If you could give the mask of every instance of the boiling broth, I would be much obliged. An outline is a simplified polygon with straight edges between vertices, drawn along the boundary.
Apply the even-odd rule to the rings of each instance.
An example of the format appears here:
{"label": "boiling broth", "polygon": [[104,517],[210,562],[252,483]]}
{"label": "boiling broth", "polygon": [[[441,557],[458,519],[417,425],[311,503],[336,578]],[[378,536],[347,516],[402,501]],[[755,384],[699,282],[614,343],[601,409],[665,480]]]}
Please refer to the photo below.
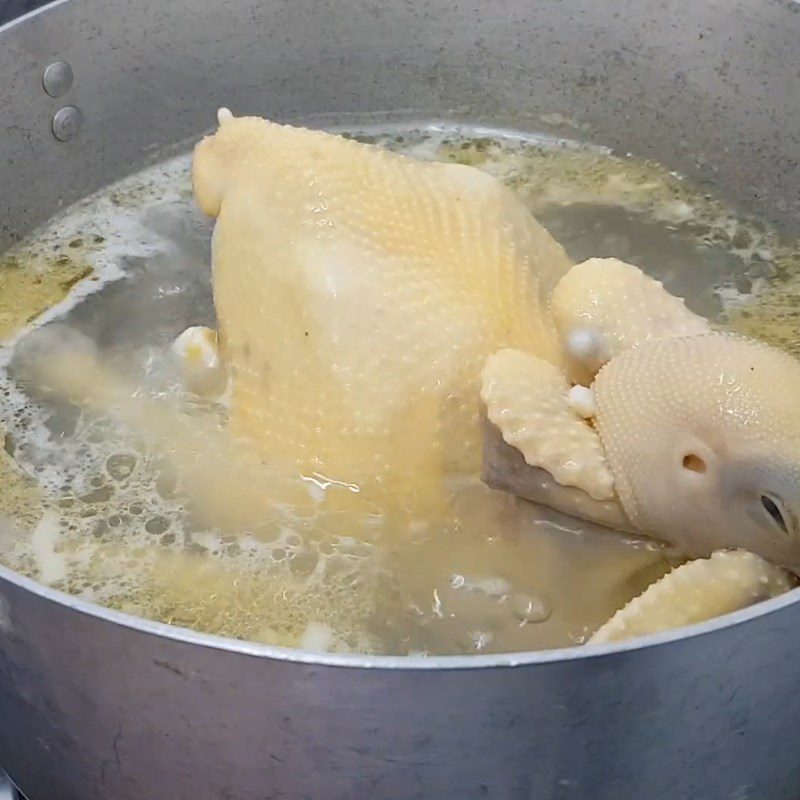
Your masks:
{"label": "boiling broth", "polygon": [[[359,488],[331,484],[323,475],[288,475],[273,467],[274,511],[256,525],[234,531],[211,527],[196,513],[171,465],[141,431],[130,431],[112,415],[87,412],[38,394],[24,379],[20,355],[38,327],[54,319],[95,341],[106,360],[134,378],[140,392],[177,402],[185,415],[224,420],[225,407],[185,394],[168,354],[171,341],[189,325],[214,325],[210,265],[211,223],[194,207],[189,180],[190,156],[182,156],[140,173],[73,207],[0,261],[0,332],[7,340],[0,353],[0,403],[6,446],[0,462],[0,512],[6,518],[0,556],[5,564],[50,586],[127,612],[215,634],[309,649],[399,654],[501,652],[555,647],[583,642],[596,627],[678,560],[657,544],[581,523],[486,489],[475,475],[447,475],[448,503],[443,515],[400,524],[385,509],[354,506],[351,515],[325,512],[325,495]],[[760,222],[745,220],[658,165],[580,145],[499,131],[426,125],[348,133],[419,158],[474,164],[510,185],[576,261],[592,256],[615,256],[639,264],[697,312],[784,345],[794,343],[776,306],[773,276],[796,275],[797,251]]]}

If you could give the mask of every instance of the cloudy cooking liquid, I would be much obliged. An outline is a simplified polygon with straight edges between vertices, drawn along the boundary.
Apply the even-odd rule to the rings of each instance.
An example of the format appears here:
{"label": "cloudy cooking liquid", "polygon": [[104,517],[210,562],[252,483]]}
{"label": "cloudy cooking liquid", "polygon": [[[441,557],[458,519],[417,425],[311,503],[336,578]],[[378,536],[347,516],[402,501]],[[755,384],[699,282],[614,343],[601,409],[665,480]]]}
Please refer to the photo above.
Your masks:
{"label": "cloudy cooking liquid", "polygon": [[[262,642],[316,649],[402,654],[519,651],[580,643],[618,608],[666,570],[670,560],[657,545],[612,533],[533,507],[482,487],[476,476],[448,476],[450,502],[443,518],[418,520],[400,530],[383,508],[357,508],[352,518],[327,515],[315,505],[335,490],[320,476],[274,475],[275,513],[249,531],[208,530],[193,512],[169,463],[155,454],[144,438],[109,418],[28,394],[13,356],[16,341],[24,346],[30,325],[57,319],[97,341],[110,363],[122,366],[152,395],[178,398],[186,414],[225,417],[225,408],[183,396],[166,357],[170,343],[186,326],[215,324],[210,285],[210,223],[194,206],[189,182],[190,156],[183,156],[142,172],[73,207],[1,261],[0,335],[11,337],[0,353],[0,403],[5,430],[5,453],[0,464],[0,514],[10,521],[0,542],[0,556],[5,564],[52,586],[124,611],[203,631]],[[514,189],[575,259],[613,255],[640,265],[675,293],[685,295],[692,310],[769,337],[768,312],[769,276],[790,272],[796,253],[765,226],[741,220],[712,198],[695,193],[680,178],[653,164],[571,144],[472,129],[429,127],[364,132],[361,137],[420,158],[467,162],[496,175]],[[293,506],[298,490],[308,501]]]}

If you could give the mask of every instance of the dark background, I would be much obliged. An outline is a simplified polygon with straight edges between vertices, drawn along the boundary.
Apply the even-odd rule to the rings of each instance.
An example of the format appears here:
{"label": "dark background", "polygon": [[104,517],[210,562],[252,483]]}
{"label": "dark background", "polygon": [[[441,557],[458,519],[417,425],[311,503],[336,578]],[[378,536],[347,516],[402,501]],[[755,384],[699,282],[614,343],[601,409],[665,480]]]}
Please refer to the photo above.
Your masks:
{"label": "dark background", "polygon": [[0,25],[12,19],[38,7],[45,4],[49,0],[0,0]]}

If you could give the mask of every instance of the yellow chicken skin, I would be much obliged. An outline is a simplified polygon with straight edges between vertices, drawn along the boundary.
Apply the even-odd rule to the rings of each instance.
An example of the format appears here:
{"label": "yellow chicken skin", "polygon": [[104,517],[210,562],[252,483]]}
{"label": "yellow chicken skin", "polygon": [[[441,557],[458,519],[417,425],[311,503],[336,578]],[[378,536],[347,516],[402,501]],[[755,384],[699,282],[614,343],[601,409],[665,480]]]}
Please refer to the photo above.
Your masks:
{"label": "yellow chicken skin", "polygon": [[545,298],[571,265],[564,251],[509,190],[488,175],[461,165],[423,163],[323,132],[291,128],[255,118],[233,118],[223,113],[219,130],[196,146],[193,175],[196,197],[203,211],[217,217],[213,240],[213,288],[223,357],[232,372],[231,430],[259,444],[266,459],[293,462],[301,472],[313,471],[385,494],[402,495],[439,483],[444,469],[477,469],[479,461],[478,386],[482,361],[500,347],[523,347],[557,364],[561,355]]}

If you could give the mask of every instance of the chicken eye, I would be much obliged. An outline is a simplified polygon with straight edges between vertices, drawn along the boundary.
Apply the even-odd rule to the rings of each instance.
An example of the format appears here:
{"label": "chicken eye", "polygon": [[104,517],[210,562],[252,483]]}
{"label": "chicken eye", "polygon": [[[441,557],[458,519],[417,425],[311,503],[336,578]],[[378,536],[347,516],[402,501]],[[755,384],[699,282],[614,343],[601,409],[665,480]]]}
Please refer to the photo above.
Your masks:
{"label": "chicken eye", "polygon": [[781,529],[784,533],[788,533],[788,526],[782,510],[778,502],[768,495],[762,495],[760,499],[763,507],[773,520]]}

